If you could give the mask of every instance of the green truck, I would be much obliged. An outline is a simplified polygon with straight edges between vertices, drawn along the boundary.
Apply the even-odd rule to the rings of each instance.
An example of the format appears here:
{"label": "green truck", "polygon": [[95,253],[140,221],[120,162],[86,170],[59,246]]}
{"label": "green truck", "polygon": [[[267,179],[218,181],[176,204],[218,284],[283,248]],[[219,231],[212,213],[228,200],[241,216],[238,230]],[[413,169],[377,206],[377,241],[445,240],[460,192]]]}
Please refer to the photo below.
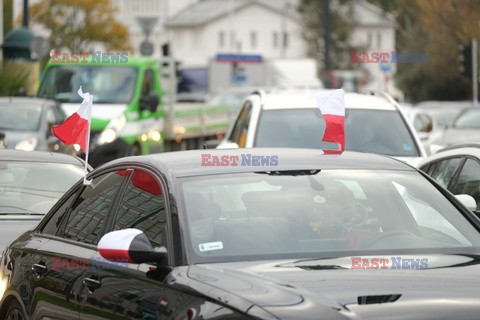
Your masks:
{"label": "green truck", "polygon": [[228,107],[207,108],[204,103],[179,103],[175,102],[176,83],[174,63],[167,59],[161,60],[149,57],[123,57],[123,59],[102,59],[91,54],[80,59],[62,59],[54,56],[47,64],[43,73],[37,93],[37,97],[54,99],[60,102],[68,116],[77,111],[82,100],[76,91],[81,87],[94,96],[91,123],[89,163],[94,167],[111,160],[125,156],[155,153],[169,151],[201,148],[204,141],[217,138],[227,130],[231,116]]}

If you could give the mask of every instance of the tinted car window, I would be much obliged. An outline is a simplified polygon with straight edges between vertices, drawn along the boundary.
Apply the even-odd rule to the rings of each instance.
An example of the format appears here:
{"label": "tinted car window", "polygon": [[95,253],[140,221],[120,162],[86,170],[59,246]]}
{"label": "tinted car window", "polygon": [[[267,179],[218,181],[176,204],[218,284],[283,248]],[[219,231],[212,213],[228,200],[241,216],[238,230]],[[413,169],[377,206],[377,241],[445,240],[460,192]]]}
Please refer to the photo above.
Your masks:
{"label": "tinted car window", "polygon": [[114,226],[114,230],[130,228],[135,228],[144,232],[154,246],[159,246],[166,245],[165,241],[166,237],[166,215],[164,193],[159,183],[154,176],[147,172],[139,170],[135,170],[129,181],[121,200],[119,201],[120,205],[116,212]]}
{"label": "tinted car window", "polygon": [[105,174],[93,179],[92,183],[85,187],[73,204],[67,221],[65,230],[62,236],[66,238],[90,244],[96,244],[101,236],[109,213],[112,208],[114,201],[125,175],[124,171],[117,171]]}
{"label": "tinted car window", "polygon": [[477,205],[477,209],[479,209],[480,199],[480,164],[476,159],[468,158],[462,168],[454,185],[449,189],[454,194],[468,194],[474,197],[476,201]]}
{"label": "tinted car window", "polygon": [[260,117],[254,144],[257,147],[287,147],[310,148],[336,148],[335,144],[321,141],[325,130],[325,122],[319,109],[288,109],[286,110],[267,110],[263,111]]}
{"label": "tinted car window", "polygon": [[417,173],[378,170],[373,180],[371,172],[360,170],[321,170],[318,174],[304,175],[277,175],[256,173],[221,175],[183,179],[182,187],[184,203],[183,210],[187,224],[185,230],[188,234],[187,240],[192,259],[199,262],[228,261],[243,256],[261,256],[267,254],[289,257],[293,254],[323,256],[333,252],[362,250],[421,249],[455,248],[478,246],[480,242],[478,232],[436,188]]}
{"label": "tinted car window", "polygon": [[461,158],[457,157],[456,158],[452,158],[438,161],[436,165],[429,174],[443,187],[447,189],[449,184],[457,169],[461,162]]}
{"label": "tinted car window", "polygon": [[[393,156],[419,156],[419,152],[410,133],[406,124],[399,113],[395,111],[355,109],[347,109],[345,121],[346,143],[345,149],[354,151],[378,153]],[[336,145],[321,141],[325,130],[325,122],[318,109],[286,109],[284,110],[264,110],[259,120],[258,128],[254,146],[259,147],[296,147],[319,148],[331,148]]]}
{"label": "tinted car window", "polygon": [[47,223],[41,228],[40,232],[44,234],[51,235],[56,235],[59,231],[59,229],[64,218],[68,216],[69,209],[76,197],[77,193],[75,193],[65,200],[65,201],[50,217]]}

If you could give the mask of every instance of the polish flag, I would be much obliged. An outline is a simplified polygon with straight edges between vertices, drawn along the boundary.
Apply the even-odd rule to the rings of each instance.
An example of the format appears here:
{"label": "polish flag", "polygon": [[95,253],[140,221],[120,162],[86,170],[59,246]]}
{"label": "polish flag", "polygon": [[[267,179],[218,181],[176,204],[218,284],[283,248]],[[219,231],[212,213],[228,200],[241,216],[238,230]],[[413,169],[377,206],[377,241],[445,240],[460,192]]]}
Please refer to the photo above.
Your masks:
{"label": "polish flag", "polygon": [[122,260],[131,263],[139,263],[154,250],[146,235],[140,230],[132,228],[128,228],[110,232],[102,237],[98,243],[97,248],[98,251],[103,258],[110,260]]}
{"label": "polish flag", "polygon": [[337,143],[340,145],[340,151],[343,151],[345,146],[345,133],[344,126],[345,110],[344,89],[337,89],[335,90],[321,91],[316,93],[314,97],[317,104],[326,122],[326,127],[322,141]]}
{"label": "polish flag", "polygon": [[81,86],[77,93],[84,99],[78,111],[73,114],[69,117],[61,124],[57,126],[52,126],[52,131],[60,140],[66,144],[78,144],[87,155],[89,135],[93,96],[88,93],[83,93]]}

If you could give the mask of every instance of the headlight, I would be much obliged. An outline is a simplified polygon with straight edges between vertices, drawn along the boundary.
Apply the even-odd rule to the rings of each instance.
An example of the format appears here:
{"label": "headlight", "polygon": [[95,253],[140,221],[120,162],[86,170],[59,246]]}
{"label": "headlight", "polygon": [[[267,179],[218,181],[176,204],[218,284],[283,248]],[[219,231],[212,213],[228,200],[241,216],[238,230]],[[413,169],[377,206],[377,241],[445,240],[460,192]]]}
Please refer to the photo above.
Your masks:
{"label": "headlight", "polygon": [[19,150],[30,151],[35,150],[35,147],[36,149],[38,143],[38,139],[36,137],[32,137],[21,141],[16,144],[15,149]]}
{"label": "headlight", "polygon": [[120,132],[125,125],[126,124],[126,120],[125,116],[122,114],[115,118],[110,121],[110,122],[100,135],[98,141],[98,145],[101,145],[113,142],[115,140],[119,137]]}

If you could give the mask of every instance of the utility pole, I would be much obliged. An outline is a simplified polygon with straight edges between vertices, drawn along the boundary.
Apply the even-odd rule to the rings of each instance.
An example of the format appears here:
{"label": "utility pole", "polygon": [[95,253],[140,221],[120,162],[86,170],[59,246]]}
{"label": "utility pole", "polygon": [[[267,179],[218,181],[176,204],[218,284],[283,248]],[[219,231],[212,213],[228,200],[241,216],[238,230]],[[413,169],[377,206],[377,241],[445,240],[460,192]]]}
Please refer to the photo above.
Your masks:
{"label": "utility pole", "polygon": [[473,103],[474,107],[478,107],[478,78],[477,51],[478,53],[477,46],[477,41],[474,37],[472,40],[472,81]]}
{"label": "utility pole", "polygon": [[330,0],[324,0],[324,56],[324,67],[326,71],[330,70],[330,61],[329,57],[330,45]]}
{"label": "utility pole", "polygon": [[24,0],[23,3],[23,26],[27,28],[28,28],[29,24],[29,14],[28,10],[29,10],[28,0]]}

